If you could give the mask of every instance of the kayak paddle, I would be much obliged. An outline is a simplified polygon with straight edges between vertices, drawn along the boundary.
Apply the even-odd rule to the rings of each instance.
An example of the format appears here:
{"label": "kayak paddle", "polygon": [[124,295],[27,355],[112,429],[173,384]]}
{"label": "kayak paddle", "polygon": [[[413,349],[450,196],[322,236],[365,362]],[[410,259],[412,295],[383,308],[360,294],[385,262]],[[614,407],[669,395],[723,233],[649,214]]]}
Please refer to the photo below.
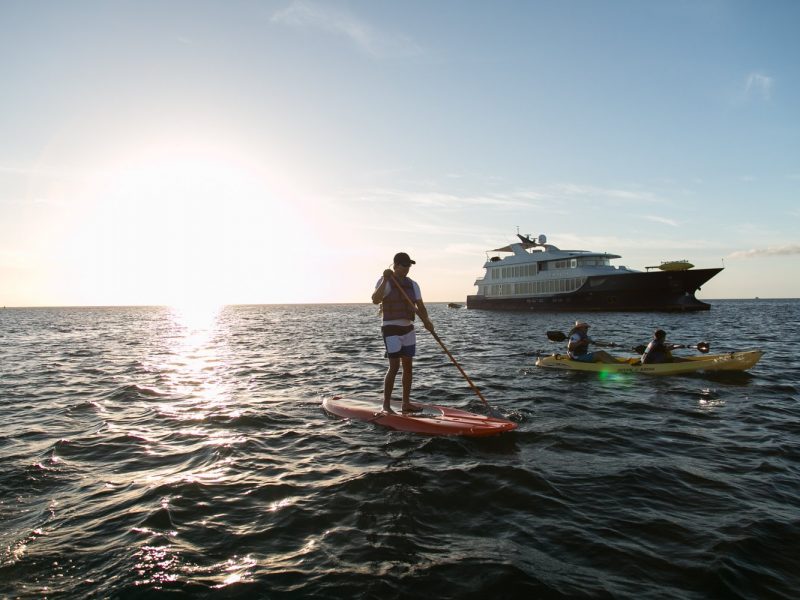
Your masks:
{"label": "kayak paddle", "polygon": [[[673,349],[684,348],[698,349],[697,350],[702,353],[708,353],[710,349],[710,344],[707,342],[700,342],[695,345],[675,344],[666,344]],[[646,349],[646,345],[639,345],[632,348],[631,347],[631,351],[639,354],[643,354]]]}

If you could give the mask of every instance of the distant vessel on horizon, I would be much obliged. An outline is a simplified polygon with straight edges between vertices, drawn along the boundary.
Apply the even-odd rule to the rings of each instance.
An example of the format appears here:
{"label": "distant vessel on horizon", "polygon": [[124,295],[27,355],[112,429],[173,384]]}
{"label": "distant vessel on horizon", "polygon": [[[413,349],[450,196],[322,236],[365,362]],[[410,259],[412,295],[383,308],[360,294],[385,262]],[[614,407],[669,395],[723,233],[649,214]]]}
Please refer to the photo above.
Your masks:
{"label": "distant vessel on horizon", "polygon": [[723,268],[694,269],[692,264],[685,260],[664,262],[654,271],[643,272],[611,264],[611,260],[622,256],[581,250],[564,250],[547,243],[546,236],[540,234],[536,240],[518,233],[519,242],[489,251],[493,253],[511,253],[507,257],[491,256],[484,265],[485,275],[474,282],[478,289],[476,294],[467,296],[466,303],[469,309],[552,311],[564,312],[597,311],[658,311],[681,312],[709,310],[710,305],[697,299],[694,294],[706,282],[720,272]]}

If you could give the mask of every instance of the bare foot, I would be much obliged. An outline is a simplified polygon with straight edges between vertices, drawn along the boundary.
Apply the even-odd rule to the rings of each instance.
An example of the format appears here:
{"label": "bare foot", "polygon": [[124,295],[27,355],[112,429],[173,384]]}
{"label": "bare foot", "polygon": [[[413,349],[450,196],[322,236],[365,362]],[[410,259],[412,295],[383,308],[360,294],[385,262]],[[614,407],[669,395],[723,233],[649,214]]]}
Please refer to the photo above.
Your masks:
{"label": "bare foot", "polygon": [[403,413],[412,412],[419,412],[423,411],[423,407],[415,404],[410,403],[402,406],[401,409]]}

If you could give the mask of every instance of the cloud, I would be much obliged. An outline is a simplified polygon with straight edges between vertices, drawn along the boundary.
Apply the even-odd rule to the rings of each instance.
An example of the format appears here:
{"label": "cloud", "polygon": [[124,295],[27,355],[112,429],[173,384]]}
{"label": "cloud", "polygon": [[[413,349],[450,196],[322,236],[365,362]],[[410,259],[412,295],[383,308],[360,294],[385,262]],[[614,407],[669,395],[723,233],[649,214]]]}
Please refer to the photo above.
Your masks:
{"label": "cloud", "polygon": [[773,78],[763,74],[755,72],[751,72],[747,77],[745,87],[745,93],[747,97],[756,96],[766,100],[770,100],[774,82]]}
{"label": "cloud", "polygon": [[344,37],[361,50],[376,58],[411,56],[420,54],[423,49],[409,37],[382,31],[356,16],[336,9],[329,5],[305,0],[295,0],[287,7],[273,14],[271,22],[299,28],[320,30],[327,33]]}
{"label": "cloud", "polygon": [[431,191],[411,191],[407,190],[375,188],[354,193],[349,195],[370,203],[377,202],[392,203],[401,202],[432,209],[450,209],[459,210],[467,206],[474,207],[483,206],[497,209],[501,208],[518,209],[535,207],[537,202],[546,200],[547,196],[533,191],[523,191],[503,193],[471,194],[462,194]]}
{"label": "cloud", "polygon": [[[425,187],[441,187],[433,184],[429,186],[424,182],[413,186],[417,189],[373,188],[350,192],[349,197],[368,202],[402,202],[430,209],[449,210],[459,210],[465,207],[481,207],[512,210],[533,209],[544,211],[549,214],[565,214],[575,202],[605,202],[614,205],[634,205],[642,203],[663,203],[655,193],[645,190],[629,190],[617,188],[607,188],[569,183],[550,185],[539,188],[487,192],[469,193],[430,191]],[[645,219],[676,227],[679,222],[663,217],[645,215]]]}
{"label": "cloud", "polygon": [[656,195],[648,191],[619,189],[615,188],[605,188],[578,184],[566,183],[552,186],[551,189],[556,196],[561,196],[571,198],[582,196],[591,196],[597,198],[604,198],[617,201],[652,202],[656,202],[660,200]]}
{"label": "cloud", "polygon": [[101,172],[74,168],[57,167],[42,165],[38,165],[33,167],[27,166],[16,166],[0,165],[0,174],[6,174],[12,176],[18,176],[54,179],[64,179],[85,180],[102,173]]}
{"label": "cloud", "polygon": [[790,244],[781,246],[758,249],[752,249],[744,251],[733,252],[728,257],[734,259],[745,258],[755,258],[771,256],[787,256],[800,255],[800,244]]}
{"label": "cloud", "polygon": [[643,217],[643,218],[654,222],[669,225],[673,227],[677,227],[679,225],[677,221],[664,217],[657,216],[653,215],[647,215]]}

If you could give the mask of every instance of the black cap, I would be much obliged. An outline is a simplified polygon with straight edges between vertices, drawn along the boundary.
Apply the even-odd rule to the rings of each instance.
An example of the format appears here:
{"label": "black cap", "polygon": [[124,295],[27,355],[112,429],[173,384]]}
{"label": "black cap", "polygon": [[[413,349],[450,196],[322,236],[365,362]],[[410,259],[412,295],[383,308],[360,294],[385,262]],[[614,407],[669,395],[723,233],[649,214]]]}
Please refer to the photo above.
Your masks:
{"label": "black cap", "polygon": [[409,266],[413,264],[416,264],[415,261],[411,259],[407,253],[403,252],[400,252],[394,255],[393,263],[398,265],[405,266]]}

